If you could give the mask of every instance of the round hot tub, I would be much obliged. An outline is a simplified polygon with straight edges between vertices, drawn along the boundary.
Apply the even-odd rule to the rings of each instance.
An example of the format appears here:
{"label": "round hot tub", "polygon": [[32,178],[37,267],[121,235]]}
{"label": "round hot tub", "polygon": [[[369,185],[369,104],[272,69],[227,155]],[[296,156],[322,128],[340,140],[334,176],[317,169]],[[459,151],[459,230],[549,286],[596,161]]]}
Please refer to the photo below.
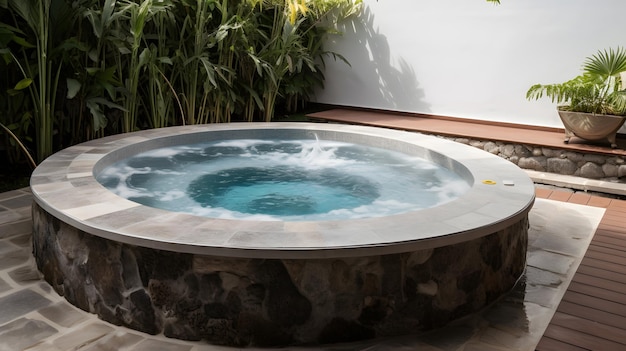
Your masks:
{"label": "round hot tub", "polygon": [[[359,126],[299,123],[244,123],[163,128],[107,137],[68,148],[48,158],[32,173],[31,186],[35,201],[33,208],[35,258],[46,280],[71,303],[110,322],[153,334],[162,333],[169,337],[238,346],[256,345],[261,346],[341,342],[412,333],[435,328],[484,308],[511,289],[525,269],[528,215],[534,200],[534,183],[516,166],[496,156],[465,145],[415,133]],[[136,155],[165,147],[178,147],[207,142],[247,140],[312,140],[317,139],[373,147],[424,159],[454,173],[469,186],[456,197],[433,207],[349,218],[228,218],[207,216],[152,207],[116,195],[95,179],[112,165]],[[203,177],[210,187],[215,178]]]}

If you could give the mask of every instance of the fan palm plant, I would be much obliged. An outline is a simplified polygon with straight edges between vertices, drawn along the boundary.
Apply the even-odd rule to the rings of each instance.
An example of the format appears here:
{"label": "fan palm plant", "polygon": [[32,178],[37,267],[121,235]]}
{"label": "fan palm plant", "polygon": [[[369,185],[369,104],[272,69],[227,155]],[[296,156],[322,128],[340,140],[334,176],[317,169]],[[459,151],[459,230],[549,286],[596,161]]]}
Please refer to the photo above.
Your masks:
{"label": "fan palm plant", "polygon": [[598,114],[621,115],[626,115],[626,95],[623,89],[620,73],[626,72],[626,50],[620,47],[615,49],[602,50],[587,58],[583,65],[583,73],[576,77],[563,83],[543,85],[539,84],[533,85],[526,94],[528,100],[537,100],[545,96],[551,98],[552,102],[560,104],[559,109],[568,111]]}
{"label": "fan palm plant", "polygon": [[546,96],[558,104],[558,113],[565,127],[565,144],[574,136],[593,141],[607,139],[613,148],[617,147],[616,135],[626,119],[626,93],[623,89],[621,76],[621,72],[626,72],[626,50],[622,47],[615,49],[602,50],[584,60],[582,74],[563,83],[546,85],[536,84],[529,89],[526,96],[530,100],[535,100]]}

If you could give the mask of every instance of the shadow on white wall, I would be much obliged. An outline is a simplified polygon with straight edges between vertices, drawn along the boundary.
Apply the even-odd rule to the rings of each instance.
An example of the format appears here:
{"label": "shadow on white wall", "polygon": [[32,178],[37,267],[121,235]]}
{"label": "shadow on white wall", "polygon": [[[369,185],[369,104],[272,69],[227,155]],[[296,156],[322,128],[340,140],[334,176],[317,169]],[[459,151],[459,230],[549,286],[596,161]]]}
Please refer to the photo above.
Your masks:
{"label": "shadow on white wall", "polygon": [[[333,80],[333,85],[325,87],[324,95],[327,103],[343,105],[341,97],[343,92],[350,91],[355,105],[363,107],[378,108],[397,110],[430,112],[430,106],[424,100],[424,92],[421,88],[415,71],[410,62],[400,57],[394,65],[388,39],[375,26],[375,16],[369,7],[365,7],[361,15],[343,23],[339,28],[344,37],[349,37],[352,41],[341,41],[339,54],[349,51],[349,66],[344,64],[327,66],[326,75],[330,77],[338,74],[346,78],[341,80]],[[328,45],[331,51],[336,51],[337,42],[330,41]],[[352,67],[358,67],[359,73],[354,72]],[[358,93],[354,93],[354,88],[358,88]],[[333,101],[333,97],[340,98]]]}

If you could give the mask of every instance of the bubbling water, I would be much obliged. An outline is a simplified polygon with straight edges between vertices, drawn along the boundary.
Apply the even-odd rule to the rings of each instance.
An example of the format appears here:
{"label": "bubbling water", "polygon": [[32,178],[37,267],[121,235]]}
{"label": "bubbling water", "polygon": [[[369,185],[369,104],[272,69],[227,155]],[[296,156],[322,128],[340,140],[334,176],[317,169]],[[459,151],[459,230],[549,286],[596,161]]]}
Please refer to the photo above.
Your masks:
{"label": "bubbling water", "polygon": [[109,166],[96,176],[98,181],[118,195],[147,206],[217,218],[302,221],[307,220],[330,220],[386,216],[436,206],[455,199],[469,189],[470,185],[454,172],[421,158],[387,150],[342,142],[322,140],[251,140],[245,139],[179,146],[157,149],[137,155]]}

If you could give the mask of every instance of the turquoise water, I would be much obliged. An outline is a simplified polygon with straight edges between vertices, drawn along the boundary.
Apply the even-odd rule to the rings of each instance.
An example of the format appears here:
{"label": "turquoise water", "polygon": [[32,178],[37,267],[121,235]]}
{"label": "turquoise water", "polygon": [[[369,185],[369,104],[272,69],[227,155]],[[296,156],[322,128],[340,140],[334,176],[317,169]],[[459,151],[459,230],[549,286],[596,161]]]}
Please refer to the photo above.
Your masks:
{"label": "turquoise water", "polygon": [[234,140],[157,149],[123,160],[107,168],[97,176],[98,181],[118,195],[148,206],[209,217],[266,220],[326,220],[386,216],[434,206],[453,200],[469,189],[469,185],[456,174],[424,159],[386,150],[341,142],[309,140]]}

